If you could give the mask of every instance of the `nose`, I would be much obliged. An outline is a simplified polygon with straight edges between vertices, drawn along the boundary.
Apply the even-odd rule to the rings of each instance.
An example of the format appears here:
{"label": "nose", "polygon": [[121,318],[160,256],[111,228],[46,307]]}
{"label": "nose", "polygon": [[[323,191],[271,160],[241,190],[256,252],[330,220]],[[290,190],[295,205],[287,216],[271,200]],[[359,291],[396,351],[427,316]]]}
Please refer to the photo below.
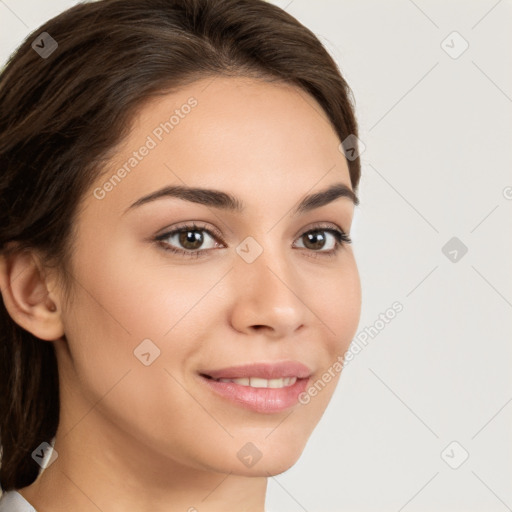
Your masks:
{"label": "nose", "polygon": [[306,291],[297,271],[286,262],[283,255],[277,255],[278,251],[264,250],[255,260],[249,263],[242,258],[235,262],[235,268],[231,275],[231,285],[234,289],[231,319],[232,326],[237,330],[248,334],[263,330],[267,336],[276,339],[291,337],[297,331],[305,326],[311,313],[306,303],[307,299]]}

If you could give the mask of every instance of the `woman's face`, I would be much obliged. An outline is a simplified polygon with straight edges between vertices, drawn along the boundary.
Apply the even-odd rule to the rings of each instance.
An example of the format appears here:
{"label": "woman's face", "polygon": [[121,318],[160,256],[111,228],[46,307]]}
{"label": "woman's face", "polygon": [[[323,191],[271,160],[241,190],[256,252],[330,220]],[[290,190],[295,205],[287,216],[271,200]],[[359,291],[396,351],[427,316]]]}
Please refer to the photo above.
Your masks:
{"label": "woman's face", "polygon": [[[339,248],[333,229],[349,234],[355,206],[346,192],[297,210],[298,204],[307,196],[340,184],[351,190],[347,161],[338,148],[340,143],[323,110],[313,98],[292,86],[248,79],[219,77],[195,82],[182,90],[153,100],[142,109],[127,140],[83,200],[76,225],[76,239],[71,265],[73,301],[61,306],[66,343],[58,342],[57,349],[61,379],[61,429],[71,437],[101,432],[100,438],[127,440],[131,454],[143,453],[165,464],[244,475],[267,475],[286,471],[297,459],[330,400],[340,373],[331,369],[347,349],[358,325],[361,302],[360,282],[352,248],[344,242]],[[298,394],[307,390],[331,368],[330,376],[306,405],[297,401]],[[140,201],[167,187],[182,187],[181,197],[166,194]],[[187,192],[188,188],[216,190],[216,194]],[[227,368],[256,364],[262,366],[228,372]],[[208,377],[245,379],[237,382],[220,382]],[[235,197],[240,210],[233,209],[229,197]],[[186,225],[190,228],[181,233],[167,234]]]}

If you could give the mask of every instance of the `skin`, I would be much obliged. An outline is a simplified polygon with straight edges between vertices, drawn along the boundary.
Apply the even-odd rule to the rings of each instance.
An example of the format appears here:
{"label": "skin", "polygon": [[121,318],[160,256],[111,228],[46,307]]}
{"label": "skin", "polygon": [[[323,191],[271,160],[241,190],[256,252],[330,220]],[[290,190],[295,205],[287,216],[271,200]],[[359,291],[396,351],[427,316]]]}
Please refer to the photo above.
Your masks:
{"label": "skin", "polygon": [[[293,218],[289,212],[304,196],[339,182],[351,187],[347,163],[338,147],[340,142],[321,107],[310,95],[290,85],[246,78],[219,77],[200,80],[179,91],[151,100],[137,115],[132,130],[91,190],[84,196],[76,223],[76,237],[71,265],[73,296],[68,304],[56,275],[43,267],[35,252],[2,260],[1,281],[5,304],[15,322],[56,347],[61,391],[61,414],[55,447],[59,456],[34,483],[19,491],[39,512],[84,511],[160,512],[174,510],[207,512],[225,510],[263,511],[268,476],[284,472],[297,461],[329,401],[339,379],[339,373],[306,406],[299,403],[282,413],[264,414],[241,408],[212,393],[199,379],[196,372],[252,362],[298,360],[312,369],[314,383],[347,349],[358,327],[361,305],[360,279],[351,245],[346,244],[331,258],[317,253],[333,246],[334,237],[327,235],[326,249],[308,249],[302,234],[319,222],[337,225],[349,235],[355,205],[346,197]],[[174,198],[165,198],[125,211],[136,200],[168,184],[213,188],[234,194],[247,205],[243,214],[237,214]],[[151,131],[192,96],[199,102],[102,200],[93,194],[146,140]],[[197,259],[168,253],[151,238],[192,220],[222,233],[222,241],[204,234],[204,248],[214,248],[205,256]],[[160,356],[147,367],[132,352],[147,337],[160,349]],[[264,250],[250,265],[239,256],[235,248],[250,235]],[[262,452],[262,458],[250,468],[241,463],[236,453],[249,441]],[[183,250],[176,236],[167,242]]]}

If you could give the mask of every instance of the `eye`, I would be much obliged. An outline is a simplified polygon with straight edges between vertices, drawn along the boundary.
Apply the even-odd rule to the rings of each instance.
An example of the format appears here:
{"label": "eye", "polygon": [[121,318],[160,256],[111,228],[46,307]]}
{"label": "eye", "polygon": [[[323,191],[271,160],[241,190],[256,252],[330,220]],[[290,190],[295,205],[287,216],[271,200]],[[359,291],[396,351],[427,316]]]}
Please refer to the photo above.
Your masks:
{"label": "eye", "polygon": [[[207,255],[210,250],[220,247],[216,240],[222,240],[220,233],[207,229],[205,225],[201,226],[193,223],[186,225],[180,226],[173,230],[157,236],[154,240],[165,250],[175,254],[179,254],[187,257],[198,258]],[[298,247],[300,249],[306,249],[309,253],[313,253],[313,257],[324,256],[329,256],[333,257],[343,245],[348,244],[352,242],[350,238],[343,230],[332,224],[315,226],[302,234],[297,240],[302,241],[303,245]],[[210,239],[210,247],[204,247],[204,243]]]}
{"label": "eye", "polygon": [[[160,244],[164,249],[173,253],[182,254],[191,257],[198,257],[216,246],[215,242],[208,248],[202,248],[205,240],[203,233],[207,234],[206,239],[210,238],[213,240],[216,238],[221,239],[220,234],[216,233],[215,234],[204,226],[200,226],[193,223],[189,225],[182,226],[158,236],[155,240],[161,242]],[[169,242],[173,241],[185,249],[176,248]]]}
{"label": "eye", "polygon": [[[327,226],[318,226],[311,229],[302,234],[299,239],[303,244],[302,248],[311,249],[314,257],[321,256],[335,256],[336,254],[343,245],[352,243],[352,241],[348,235],[341,229],[329,225]],[[327,249],[324,248],[327,244]]]}

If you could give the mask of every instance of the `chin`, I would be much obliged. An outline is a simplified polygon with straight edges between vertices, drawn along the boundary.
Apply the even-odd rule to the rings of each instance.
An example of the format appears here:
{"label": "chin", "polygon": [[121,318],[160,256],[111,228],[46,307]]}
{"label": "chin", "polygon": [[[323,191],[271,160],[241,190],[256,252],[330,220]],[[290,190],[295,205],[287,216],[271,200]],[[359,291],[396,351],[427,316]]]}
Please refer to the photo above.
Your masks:
{"label": "chin", "polygon": [[[291,468],[299,459],[305,447],[305,444],[298,445],[295,443],[284,443],[279,444],[267,442],[266,446],[262,446],[258,451],[250,445],[241,453],[237,452],[237,459],[235,463],[224,469],[224,472],[247,476],[258,477],[265,477],[274,476],[284,472]],[[244,456],[247,452],[248,459],[245,463]],[[253,460],[249,459],[252,454]]]}

